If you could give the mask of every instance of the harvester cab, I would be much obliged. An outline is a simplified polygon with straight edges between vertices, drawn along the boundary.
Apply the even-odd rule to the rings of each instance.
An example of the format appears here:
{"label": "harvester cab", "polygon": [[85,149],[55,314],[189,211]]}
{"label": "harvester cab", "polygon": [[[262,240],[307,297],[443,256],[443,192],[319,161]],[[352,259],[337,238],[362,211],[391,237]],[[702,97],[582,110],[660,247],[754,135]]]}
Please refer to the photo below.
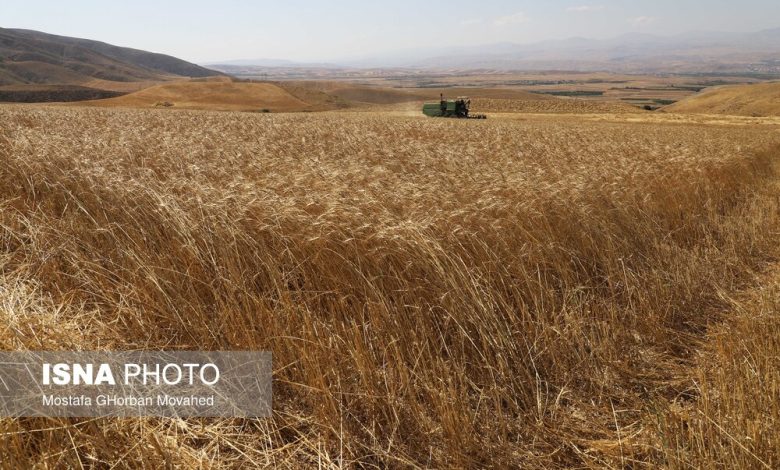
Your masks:
{"label": "harvester cab", "polygon": [[427,103],[423,105],[423,114],[430,117],[444,117],[453,118],[476,119],[486,119],[486,116],[481,114],[470,114],[471,100],[467,97],[459,97],[454,100],[446,100],[441,93],[439,103]]}

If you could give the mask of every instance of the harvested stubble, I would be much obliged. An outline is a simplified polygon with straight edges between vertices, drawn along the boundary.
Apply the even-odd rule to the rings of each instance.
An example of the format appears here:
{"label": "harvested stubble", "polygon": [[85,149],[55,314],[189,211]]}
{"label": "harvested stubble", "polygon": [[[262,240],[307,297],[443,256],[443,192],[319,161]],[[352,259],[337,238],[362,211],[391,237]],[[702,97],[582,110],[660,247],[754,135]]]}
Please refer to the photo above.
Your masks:
{"label": "harvested stubble", "polygon": [[554,100],[531,100],[474,98],[472,102],[472,109],[476,112],[507,113],[578,114],[597,114],[606,113],[629,114],[643,114],[647,112],[642,109],[627,103],[596,101],[592,100],[559,98]]}
{"label": "harvested stubble", "polygon": [[687,363],[703,332],[725,304],[722,294],[742,287],[773,251],[778,226],[777,195],[767,189],[773,175],[772,156],[764,150],[779,140],[770,133],[744,128],[586,123],[426,120],[352,114],[306,115],[260,115],[184,112],[0,107],[0,310],[5,328],[3,348],[58,349],[131,348],[270,349],[275,363],[275,418],[268,420],[1,420],[4,462],[21,465],[222,466],[248,465],[476,466],[566,467],[574,465],[617,466],[636,461],[669,465],[668,430],[647,432],[647,415],[686,388]]}

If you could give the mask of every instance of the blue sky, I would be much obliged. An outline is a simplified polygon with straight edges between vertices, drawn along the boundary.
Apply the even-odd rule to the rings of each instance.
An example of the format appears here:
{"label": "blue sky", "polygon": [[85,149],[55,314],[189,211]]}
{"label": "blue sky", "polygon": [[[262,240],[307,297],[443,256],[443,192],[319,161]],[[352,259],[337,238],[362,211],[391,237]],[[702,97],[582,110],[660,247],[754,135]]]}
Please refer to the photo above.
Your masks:
{"label": "blue sky", "polygon": [[363,57],[405,49],[510,42],[524,43],[577,36],[606,39],[629,31],[667,35],[696,30],[731,31],[752,31],[780,26],[780,0],[743,0],[739,2],[720,0],[588,0],[584,1],[434,0],[398,0],[394,1],[346,0],[339,1],[285,0],[158,1],[136,0],[131,2],[0,0],[0,27],[28,28],[52,33],[100,40],[119,45],[166,53],[199,63],[222,60],[268,58],[307,61],[321,61]]}

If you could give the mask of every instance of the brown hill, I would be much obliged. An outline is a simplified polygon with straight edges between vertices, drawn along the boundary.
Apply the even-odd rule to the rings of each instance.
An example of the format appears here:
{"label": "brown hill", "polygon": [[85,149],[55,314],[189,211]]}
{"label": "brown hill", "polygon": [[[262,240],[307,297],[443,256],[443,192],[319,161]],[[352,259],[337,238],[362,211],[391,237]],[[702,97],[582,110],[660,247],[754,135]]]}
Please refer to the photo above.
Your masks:
{"label": "brown hill", "polygon": [[780,81],[760,84],[718,87],[709,89],[662,109],[665,111],[683,113],[718,114],[749,116],[775,116],[780,115]]}
{"label": "brown hill", "polygon": [[96,79],[113,82],[130,82],[168,79],[172,78],[213,76],[222,74],[171,56],[116,46],[96,41],[54,35],[29,30],[0,28],[0,85],[40,84],[51,85],[82,85]]}
{"label": "brown hill", "polygon": [[139,91],[114,98],[92,101],[81,103],[89,106],[112,107],[134,107],[138,108],[155,107],[167,107],[187,109],[235,111],[253,111],[290,112],[311,110],[311,104],[293,95],[275,84],[264,82],[239,82],[226,77],[207,79],[198,79],[170,82],[150,87]]}
{"label": "brown hill", "polygon": [[210,110],[292,112],[305,111],[320,111],[380,105],[411,104],[438,99],[440,92],[449,97],[466,95],[478,100],[522,101],[526,103],[538,103],[537,108],[544,103],[555,103],[562,101],[553,97],[516,90],[493,88],[441,88],[431,89],[393,88],[353,84],[348,82],[312,81],[254,82],[236,80],[228,77],[214,77],[205,79],[182,80],[155,85],[123,96],[95,101],[84,101],[84,105],[107,107],[167,107],[183,109],[206,109]]}

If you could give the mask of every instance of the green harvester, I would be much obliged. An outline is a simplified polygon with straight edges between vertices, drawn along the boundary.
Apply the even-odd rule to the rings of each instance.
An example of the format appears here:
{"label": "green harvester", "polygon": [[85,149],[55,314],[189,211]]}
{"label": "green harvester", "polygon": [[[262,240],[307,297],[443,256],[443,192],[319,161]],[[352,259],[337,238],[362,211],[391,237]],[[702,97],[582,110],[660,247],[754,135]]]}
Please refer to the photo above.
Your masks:
{"label": "green harvester", "polygon": [[446,100],[441,93],[439,103],[425,103],[422,110],[424,115],[431,117],[461,118],[466,119],[486,119],[486,115],[482,114],[470,114],[470,107],[471,103],[469,97],[459,97],[454,100]]}

